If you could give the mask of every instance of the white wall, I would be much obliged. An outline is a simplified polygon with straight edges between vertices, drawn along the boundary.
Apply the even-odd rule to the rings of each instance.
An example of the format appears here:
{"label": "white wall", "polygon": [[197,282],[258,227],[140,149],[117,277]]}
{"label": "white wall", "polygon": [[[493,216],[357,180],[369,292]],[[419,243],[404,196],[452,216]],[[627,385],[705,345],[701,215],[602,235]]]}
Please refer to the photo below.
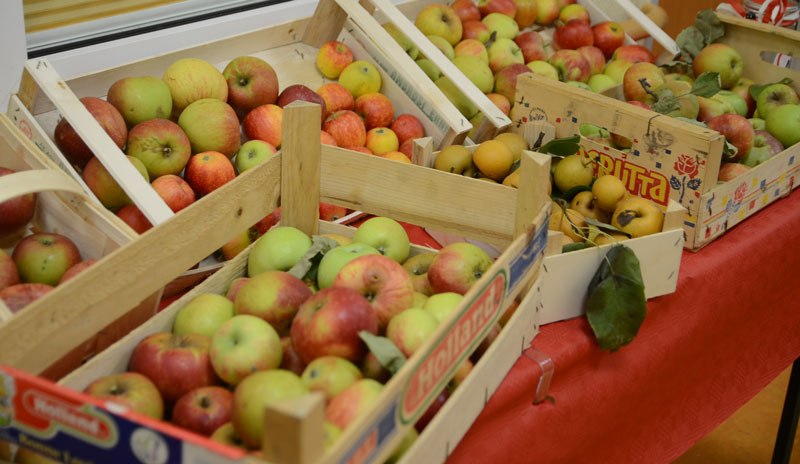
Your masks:
{"label": "white wall", "polygon": [[3,0],[0,9],[0,44],[4,44],[0,49],[0,61],[3,65],[3,70],[0,75],[0,109],[5,112],[10,94],[15,93],[18,88],[25,61],[27,57],[25,43],[24,17],[22,4],[22,0]]}

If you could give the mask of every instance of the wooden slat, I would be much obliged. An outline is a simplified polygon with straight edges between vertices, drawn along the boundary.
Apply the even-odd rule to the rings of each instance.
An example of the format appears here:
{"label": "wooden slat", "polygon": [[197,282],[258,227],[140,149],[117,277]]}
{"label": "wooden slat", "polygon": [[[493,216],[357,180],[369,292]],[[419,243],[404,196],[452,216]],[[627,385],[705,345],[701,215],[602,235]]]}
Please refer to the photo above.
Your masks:
{"label": "wooden slat", "polygon": [[312,46],[318,48],[330,41],[335,40],[344,25],[347,18],[347,13],[337,4],[335,0],[319,0],[316,9],[309,26],[305,30],[303,35],[302,42]]}
{"label": "wooden slat", "polygon": [[321,121],[321,105],[298,101],[291,104],[294,111],[284,111],[285,126],[297,129],[284,134],[281,147],[283,154],[281,169],[281,221],[299,229],[308,235],[318,234],[320,191],[320,152],[319,128],[308,121]]}
{"label": "wooden slat", "polygon": [[539,207],[549,201],[548,188],[548,182],[536,177],[537,172],[550,172],[551,157],[539,155],[526,150],[522,152],[520,168],[520,176],[516,206],[514,234],[516,236],[527,233],[533,220],[539,211]]}

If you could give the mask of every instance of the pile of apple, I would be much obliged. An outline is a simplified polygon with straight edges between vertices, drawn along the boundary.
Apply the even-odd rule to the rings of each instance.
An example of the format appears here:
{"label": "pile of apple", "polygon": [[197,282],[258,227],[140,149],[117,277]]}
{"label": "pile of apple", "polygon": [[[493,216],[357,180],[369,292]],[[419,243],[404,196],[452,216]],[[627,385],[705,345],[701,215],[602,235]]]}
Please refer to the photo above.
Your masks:
{"label": "pile of apple", "polygon": [[555,197],[548,229],[563,232],[563,245],[582,244],[589,246],[597,246],[661,232],[664,220],[664,213],[660,207],[650,200],[629,194],[621,180],[612,174],[601,174],[596,178],[594,162],[582,147],[577,153],[559,159],[554,157],[552,171]]}
{"label": "pile of apple", "polygon": [[[267,406],[314,391],[321,391],[326,397],[325,420],[326,446],[330,446],[341,432],[370,409],[392,373],[365,344],[362,331],[388,339],[404,357],[410,357],[459,304],[464,295],[493,262],[483,250],[469,243],[454,243],[439,251],[410,256],[409,236],[398,222],[384,217],[374,217],[362,223],[351,240],[337,234],[312,238],[292,226],[275,226],[255,242],[247,258],[247,275],[232,281],[225,295],[199,294],[176,313],[172,333],[157,333],[144,338],[132,352],[128,372],[99,378],[86,388],[88,394],[120,403],[152,418],[165,419],[214,440],[253,450],[261,448],[263,411]],[[400,452],[408,446],[474,364],[467,359],[454,379],[407,437]],[[320,239],[331,245],[314,267],[301,278],[289,272],[312,253]],[[484,343],[489,344],[501,330],[498,323]]]}
{"label": "pile of apple", "polygon": [[[416,16],[415,24],[459,69],[507,115],[514,103],[517,75],[531,72],[598,92],[620,84],[625,69],[633,63],[641,61],[655,62],[655,58],[649,50],[639,45],[622,45],[625,37],[622,27],[616,22],[603,22],[591,26],[588,11],[573,0],[480,0],[476,3],[472,0],[457,0],[449,6],[442,4],[429,5]],[[385,23],[385,28],[475,127],[482,117],[477,107],[456,88],[448,78],[442,76],[436,65],[427,58],[391,23]],[[547,31],[541,30],[546,26],[551,26]]]}
{"label": "pile of apple", "polygon": [[[72,240],[61,234],[42,232],[33,233],[19,239],[35,215],[37,198],[35,194],[28,194],[0,203],[0,239],[4,246],[14,245],[10,254],[0,247],[0,298],[13,313],[46,294],[56,286],[64,283],[95,262],[94,259],[82,260],[79,250]],[[0,177],[14,173],[10,168],[0,167]]]}

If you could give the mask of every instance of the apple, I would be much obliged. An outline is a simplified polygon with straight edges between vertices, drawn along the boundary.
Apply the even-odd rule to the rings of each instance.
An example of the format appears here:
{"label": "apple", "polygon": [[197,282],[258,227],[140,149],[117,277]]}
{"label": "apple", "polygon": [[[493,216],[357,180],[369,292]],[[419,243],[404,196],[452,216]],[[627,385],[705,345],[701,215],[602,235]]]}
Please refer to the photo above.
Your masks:
{"label": "apple", "polygon": [[35,283],[22,283],[8,286],[0,291],[0,301],[1,299],[13,314],[22,309],[29,304],[42,297],[54,288],[50,285]]}
{"label": "apple", "polygon": [[261,448],[263,432],[264,412],[267,407],[307,394],[308,390],[296,374],[282,369],[255,372],[237,385],[233,395],[232,422],[235,430],[248,448],[254,449]]}
{"label": "apple", "polygon": [[516,92],[516,85],[518,75],[532,72],[530,68],[522,64],[516,63],[502,69],[495,74],[494,90],[505,97],[509,102],[514,100]]}
{"label": "apple", "polygon": [[294,84],[285,88],[280,94],[277,101],[277,105],[283,108],[294,101],[303,101],[315,103],[321,106],[321,123],[324,122],[327,113],[325,101],[320,95],[307,86],[300,84]]}
{"label": "apple", "polygon": [[582,191],[575,195],[570,203],[570,208],[580,213],[584,218],[588,218],[605,223],[608,223],[610,219],[610,215],[601,209],[592,191]]}
{"label": "apple", "polygon": [[231,106],[224,102],[214,98],[207,98],[194,101],[185,108],[178,119],[178,124],[183,130],[191,143],[192,153],[215,151],[225,154],[228,158],[232,158],[240,148],[240,123],[235,111]]}
{"label": "apple", "polygon": [[607,63],[603,72],[603,74],[608,76],[612,78],[615,83],[619,84],[623,83],[625,72],[634,64],[628,61],[620,60],[612,60]]}
{"label": "apple", "polygon": [[234,302],[235,313],[252,315],[267,321],[280,335],[287,335],[289,327],[300,305],[312,295],[312,291],[308,287],[300,278],[286,272],[274,270],[262,272],[254,276],[241,286]]}
{"label": "apple", "polygon": [[718,183],[722,183],[727,182],[736,178],[748,172],[752,167],[736,162],[723,162],[720,167],[718,178]]}
{"label": "apple", "polygon": [[699,106],[698,115],[697,119],[703,122],[707,122],[716,117],[725,114],[735,114],[736,110],[730,102],[724,99],[714,98],[697,97]]}
{"label": "apple", "polygon": [[131,410],[157,420],[163,420],[164,405],[160,394],[154,383],[144,375],[133,372],[124,372],[117,374],[112,374],[94,380],[84,389],[84,393],[101,400],[119,404]]}
{"label": "apple", "polygon": [[733,160],[738,160],[746,156],[752,147],[755,135],[752,126],[746,118],[737,114],[723,114],[712,119],[707,122],[709,128],[717,131],[724,135],[727,140],[736,147],[738,151]]}
{"label": "apple", "polygon": [[629,104],[643,108],[648,110],[652,110],[651,106],[643,102],[635,101],[628,101]]}
{"label": "apple", "polygon": [[353,53],[344,43],[337,41],[329,41],[322,45],[319,50],[316,59],[316,65],[318,70],[328,79],[337,79],[343,70],[354,61]]}
{"label": "apple", "polygon": [[800,105],[794,104],[787,104],[776,108],[770,111],[766,118],[766,130],[783,144],[787,148],[800,141]]}
{"label": "apple", "polygon": [[620,60],[629,62],[633,64],[644,62],[655,63],[655,57],[649,49],[643,46],[636,44],[638,45],[621,45],[613,52],[611,60],[614,61]]}
{"label": "apple", "polygon": [[743,116],[751,117],[756,108],[756,101],[749,92],[750,88],[755,82],[750,79],[744,77],[739,79],[739,80],[731,89],[732,92],[744,99],[747,105],[747,113]]}
{"label": "apple", "polygon": [[648,88],[652,90],[660,86],[665,83],[664,75],[660,68],[652,63],[644,62],[640,62],[634,64],[627,69],[623,78],[623,91],[626,100],[642,101],[646,102],[648,95],[641,80],[644,79]]}
{"label": "apple", "polygon": [[491,92],[494,86],[493,72],[487,63],[480,58],[473,56],[464,55],[453,58],[453,64],[483,93],[487,93]]}
{"label": "apple", "polygon": [[177,119],[183,110],[193,102],[201,99],[212,98],[225,102],[228,98],[228,84],[224,75],[210,63],[201,59],[191,58],[184,58],[171,63],[165,71],[162,78],[169,88],[173,102],[172,108],[173,118]]}
{"label": "apple", "polygon": [[218,384],[219,380],[214,371],[210,362],[209,351],[211,340],[208,336],[197,334],[176,335],[169,333],[156,333],[146,337],[138,343],[134,349],[130,359],[129,370],[145,375],[155,384],[166,404],[172,404],[187,392],[199,387]]}
{"label": "apple", "polygon": [[587,82],[591,74],[591,68],[589,63],[583,55],[575,50],[563,49],[557,51],[549,58],[548,62],[557,69],[561,80],[566,81],[570,81]]}
{"label": "apple", "polygon": [[222,73],[228,89],[228,96],[227,101],[240,119],[245,117],[252,109],[265,104],[274,104],[278,95],[279,86],[277,74],[270,64],[260,58],[252,56],[240,56],[233,59],[227,64]]}
{"label": "apple", "polygon": [[175,175],[168,174],[159,177],[151,183],[152,187],[171,209],[176,213],[193,203],[195,200],[195,194],[191,186],[181,178]]}
{"label": "apple", "polygon": [[[659,86],[653,90],[655,94],[659,95],[665,90],[669,90],[677,97],[679,108],[666,114],[672,117],[682,117],[690,119],[696,119],[700,112],[700,103],[698,97],[691,93],[691,84],[681,80],[666,80],[665,83]],[[649,95],[645,97],[645,102],[649,104],[655,103],[655,99]],[[727,98],[721,97],[715,96],[715,100],[723,101]],[[734,95],[733,98],[739,98]]]}
{"label": "apple", "polygon": [[552,65],[546,61],[536,60],[530,62],[526,65],[533,73],[541,76],[555,80],[559,80],[559,71]]}
{"label": "apple", "polygon": [[427,59],[418,59],[415,63],[419,66],[428,77],[433,81],[437,80],[442,76],[441,72],[435,64],[431,61]]}
{"label": "apple", "polygon": [[401,144],[407,140],[412,139],[421,138],[425,136],[425,130],[418,118],[410,114],[401,114],[390,124],[389,128],[397,135],[399,143]]}
{"label": "apple", "polygon": [[407,164],[411,164],[410,158],[405,154],[399,151],[390,151],[385,153],[377,155],[382,158],[400,162]]}
{"label": "apple", "polygon": [[283,356],[279,368],[287,370],[299,375],[301,375],[305,369],[306,365],[300,358],[294,349],[290,336],[281,337],[281,341],[283,352]]}
{"label": "apple", "polygon": [[376,127],[367,131],[366,140],[366,148],[370,149],[374,155],[380,155],[392,151],[397,151],[399,147],[398,139],[392,130],[385,127]]}
{"label": "apple", "polygon": [[538,13],[535,23],[541,25],[549,25],[556,21],[560,13],[560,9],[556,0],[537,0],[537,7]]}
{"label": "apple", "polygon": [[327,117],[323,125],[323,130],[332,135],[340,147],[359,146],[364,146],[366,142],[366,127],[364,122],[358,114],[352,111],[342,110],[334,113]]}
{"label": "apple", "polygon": [[[36,207],[36,195],[32,193],[13,198],[0,203],[0,237],[10,234],[19,229],[25,226],[30,222],[34,215]],[[4,167],[0,166],[0,177],[14,173],[17,171]]]}
{"label": "apple", "polygon": [[385,217],[373,217],[361,224],[356,231],[352,238],[354,243],[363,243],[371,246],[377,250],[383,255],[388,257],[399,263],[401,263],[406,260],[410,252],[410,242],[407,234],[403,226],[393,219]]}
{"label": "apple", "polygon": [[178,124],[168,120],[159,118],[141,122],[132,128],[128,134],[126,154],[140,160],[147,170],[149,179],[154,179],[167,174],[179,174],[183,170],[191,155],[191,144],[188,137]]}
{"label": "apple", "polygon": [[386,335],[401,351],[407,357],[411,357],[415,351],[425,343],[432,334],[436,331],[439,321],[435,316],[421,308],[409,308],[397,314],[389,320],[386,330]]}
{"label": "apple", "polygon": [[[579,131],[580,135],[601,144],[610,145],[611,135],[608,130],[592,124],[580,124]],[[582,185],[587,185],[588,187],[590,180],[585,182],[581,182]]]}
{"label": "apple", "polygon": [[[452,60],[454,57],[454,47],[445,39],[441,37],[433,35],[429,35],[425,37],[430,41],[436,46],[447,59]],[[419,55],[419,59],[430,59],[422,53],[421,53]]]}
{"label": "apple", "polygon": [[[552,43],[555,49],[577,49],[584,46],[592,46],[594,42],[592,30],[588,23],[581,19],[573,19],[562,26],[557,27],[553,35],[553,39]],[[574,6],[581,6],[579,5],[571,5]]]}
{"label": "apple", "polygon": [[463,24],[469,21],[478,21],[481,19],[481,15],[477,5],[473,0],[455,0],[450,6]]}
{"label": "apple", "polygon": [[490,33],[491,34],[495,35],[495,40],[499,38],[504,38],[513,40],[519,33],[519,26],[513,18],[513,15],[510,16],[502,13],[492,12],[483,17],[481,21],[486,25]]}
{"label": "apple", "polygon": [[398,151],[402,153],[410,160],[413,155],[414,139],[408,139],[400,144]]}
{"label": "apple", "polygon": [[757,107],[759,116],[766,120],[768,115],[776,108],[784,105],[791,104],[793,105],[798,103],[798,97],[793,88],[786,84],[779,83],[770,85],[762,90],[757,99]]}
{"label": "apple", "polygon": [[[471,118],[477,114],[479,110],[475,103],[466,97],[455,85],[449,78],[442,76],[434,82],[435,84],[442,92],[465,117]],[[503,41],[508,39],[499,39]]]}
{"label": "apple", "polygon": [[25,283],[39,283],[52,286],[56,286],[64,273],[71,267],[81,261],[80,252],[70,239],[60,234],[36,233],[23,238],[17,245],[12,254],[12,258],[18,269],[20,280]]}
{"label": "apple", "polygon": [[344,431],[352,423],[372,410],[373,406],[378,399],[383,389],[383,385],[373,379],[366,378],[357,381],[348,387],[330,401],[325,410],[325,420],[335,425]]}
{"label": "apple", "polygon": [[367,354],[366,346],[358,334],[362,329],[374,334],[378,334],[378,318],[368,300],[355,290],[339,287],[330,287],[319,291],[312,296],[300,307],[291,326],[291,337],[293,346],[302,361],[307,364],[317,358],[327,355],[338,356],[357,363]]}
{"label": "apple", "polygon": [[[502,94],[496,93],[490,93],[486,94],[487,98],[495,104],[504,114],[508,116],[510,114],[511,104],[508,98]],[[529,67],[527,72],[532,72]]]}
{"label": "apple", "polygon": [[610,88],[614,87],[619,84],[611,77],[607,75],[603,74],[593,74],[589,79],[587,83],[593,92],[600,93]]}
{"label": "apple", "polygon": [[245,117],[242,122],[242,130],[245,136],[250,140],[256,139],[266,141],[276,148],[280,147],[282,139],[282,108],[273,104],[265,104],[257,107],[250,111]]}
{"label": "apple", "polygon": [[363,243],[352,243],[347,245],[336,247],[325,254],[319,264],[317,275],[317,284],[320,289],[331,287],[340,269],[347,263],[360,256],[368,254],[380,254],[377,250],[371,246]]}
{"label": "apple", "polygon": [[233,302],[224,296],[216,294],[209,293],[198,295],[188,302],[178,311],[173,324],[173,333],[177,335],[194,334],[200,334],[211,338],[220,326],[235,315]]}
{"label": "apple", "polygon": [[444,292],[431,295],[426,301],[422,308],[425,311],[434,317],[438,323],[444,322],[455,309],[456,309],[463,299],[463,295],[453,292]]}
{"label": "apple", "polygon": [[411,278],[412,286],[416,292],[427,296],[432,294],[432,290],[428,281],[427,274],[430,264],[436,255],[435,251],[427,253],[422,253],[409,258],[403,263],[403,267]]}
{"label": "apple", "polygon": [[[434,35],[442,37],[448,41],[451,45],[455,45],[461,40],[463,31],[461,21],[458,17],[453,9],[443,4],[431,4],[422,9],[416,16],[414,24],[424,35]],[[513,0],[506,0],[511,1],[513,5]]]}
{"label": "apple", "polygon": [[783,151],[785,146],[777,139],[764,130],[755,130],[753,142],[753,146],[746,156],[739,160],[740,163],[750,167],[753,167],[764,162],[773,156]]}
{"label": "apple", "polygon": [[635,238],[660,232],[663,226],[664,214],[656,204],[649,200],[639,197],[628,197],[619,202],[616,209],[613,214],[611,224],[630,236],[631,238]]}
{"label": "apple", "polygon": [[[215,332],[211,340],[209,352],[210,361],[215,373],[228,384],[233,386],[252,373],[261,370],[275,369],[280,365],[282,356],[282,348],[279,334],[269,323],[258,317],[247,314],[238,314],[224,322]],[[238,299],[247,284],[245,284],[237,296]]]}
{"label": "apple", "polygon": [[312,241],[310,237],[298,229],[290,226],[278,226],[270,229],[256,241],[248,257],[248,276],[252,278],[262,272],[274,270],[287,271],[293,267],[305,254],[312,247]]}
{"label": "apple", "polygon": [[[421,416],[414,425],[415,430],[421,434],[427,425],[450,397],[450,390],[447,388],[443,388],[442,392],[436,397],[428,408]],[[541,1],[543,0],[536,0]]]}
{"label": "apple", "polygon": [[186,167],[184,175],[185,180],[200,197],[208,194],[235,178],[235,170],[228,156],[222,153],[214,151],[205,151],[197,154],[191,157]]}
{"label": "apple", "polygon": [[233,280],[230,284],[227,291],[225,296],[232,302],[234,302],[239,290],[243,284],[249,281],[250,277],[240,277]]}
{"label": "apple", "polygon": [[355,100],[360,96],[366,94],[379,92],[382,84],[382,78],[376,67],[372,64],[366,61],[355,61],[344,69],[340,75],[338,82],[350,91]]}
{"label": "apple", "polygon": [[218,250],[226,261],[232,259],[251,245],[255,236],[255,232],[249,228],[238,233],[234,238],[227,242]]}
{"label": "apple", "polygon": [[564,192],[581,185],[590,186],[593,178],[593,164],[581,153],[565,156],[560,162],[558,162],[553,170],[553,182],[560,192]]}
{"label": "apple", "polygon": [[589,26],[591,19],[588,10],[580,4],[570,4],[560,9],[558,20],[562,24],[566,24],[570,21],[575,20],[579,20]]}
{"label": "apple", "polygon": [[191,430],[202,435],[209,436],[222,426],[230,421],[233,403],[233,393],[228,389],[218,386],[206,386],[188,392],[178,399],[172,411],[171,420],[175,425]]}
{"label": "apple", "polygon": [[[98,261],[97,259],[88,259],[79,262],[71,266],[62,276],[58,283],[60,285],[75,277],[75,276]],[[2,278],[0,278],[0,288],[2,288]],[[2,261],[1,257],[0,261]]]}
{"label": "apple", "polygon": [[360,369],[363,377],[375,380],[381,383],[386,383],[391,377],[391,372],[381,365],[374,353],[369,352],[362,361],[360,365]]}
{"label": "apple", "polygon": [[473,170],[477,170],[474,166],[472,152],[467,149],[463,146],[457,145],[451,145],[444,148],[434,160],[434,169],[440,170],[462,175],[466,175]]}
{"label": "apple", "polygon": [[244,448],[244,444],[240,436],[236,432],[233,423],[229,422],[222,425],[213,432],[209,438],[213,441],[240,448]]}
{"label": "apple", "polygon": [[565,83],[573,86],[579,88],[589,91],[592,91],[591,87],[585,82],[575,81],[566,81]]}
{"label": "apple", "polygon": [[12,285],[20,284],[18,270],[14,261],[6,251],[0,249],[0,291]]}
{"label": "apple", "polygon": [[330,221],[335,221],[344,217],[347,213],[347,208],[323,202],[319,202],[319,216],[321,220]]}
{"label": "apple", "polygon": [[416,60],[419,55],[419,50],[411,40],[401,31],[400,31],[396,25],[390,22],[387,22],[381,25],[389,34],[408,55],[412,60]]}
{"label": "apple", "polygon": [[464,23],[463,28],[462,40],[467,39],[475,39],[485,44],[489,41],[491,34],[488,29],[488,27],[479,20],[472,20]]}
{"label": "apple", "polygon": [[576,49],[586,59],[590,66],[590,71],[591,75],[601,75],[605,66],[605,59],[602,51],[598,48],[594,46],[583,46]]}
{"label": "apple", "polygon": [[520,30],[533,25],[538,15],[537,0],[514,0],[516,11],[514,15],[514,19],[517,23]]}
{"label": "apple", "polygon": [[765,131],[766,129],[766,123],[764,119],[758,118],[750,118],[748,120],[756,131],[760,130]]}
{"label": "apple", "polygon": [[625,33],[621,25],[612,21],[604,21],[596,24],[592,26],[592,31],[594,38],[594,46],[598,47],[603,53],[606,59],[610,59],[616,49],[623,45],[625,37]]}
{"label": "apple", "polygon": [[[80,101],[117,146],[121,149],[125,146],[128,132],[124,118],[114,106],[106,101],[95,97],[82,97]],[[66,119],[62,118],[54,129],[54,141],[58,149],[62,152],[69,162],[83,168],[93,156],[92,152]]]}
{"label": "apple", "polygon": [[[114,212],[131,203],[130,199],[121,187],[102,164],[98,158],[93,158],[85,165],[82,176],[87,185],[104,206]],[[146,169],[141,161],[131,156],[125,156],[140,173],[144,179],[149,181],[149,177]]]}
{"label": "apple", "polygon": [[329,401],[348,387],[357,381],[362,379],[361,371],[351,362],[345,359],[334,356],[323,356],[313,360],[306,367],[301,376],[301,380],[310,391],[319,391],[325,394],[326,400]]}
{"label": "apple", "polygon": [[737,94],[729,90],[721,90],[716,94],[710,98],[718,100],[728,101],[734,109],[735,113],[741,116],[746,117],[748,113],[748,106],[746,100]]}
{"label": "apple", "polygon": [[152,228],[152,225],[137,206],[131,204],[123,207],[117,211],[116,215],[121,219],[137,233],[142,234],[151,228]]}
{"label": "apple", "polygon": [[234,164],[236,172],[240,174],[268,159],[277,152],[276,148],[268,142],[262,140],[254,139],[243,143],[235,156]]}
{"label": "apple", "polygon": [[355,113],[364,118],[365,128],[368,130],[379,127],[388,127],[394,118],[394,108],[392,102],[384,95],[380,93],[368,93],[360,96],[355,100],[354,107]]}
{"label": "apple", "polygon": [[334,137],[328,133],[321,129],[320,134],[320,138],[321,144],[325,144],[338,147],[338,145]]}
{"label": "apple", "polygon": [[525,64],[538,60],[546,60],[547,55],[544,48],[544,44],[542,39],[538,32],[532,30],[528,30],[519,34],[514,40],[522,52]]}
{"label": "apple", "polygon": [[489,66],[493,74],[505,67],[514,63],[524,64],[524,57],[520,48],[513,40],[506,38],[497,38],[487,49],[489,60]]}
{"label": "apple", "polygon": [[327,112],[324,116],[326,117],[333,113],[343,110],[354,110],[355,106],[355,101],[350,91],[339,83],[332,82],[323,85],[316,91],[323,99],[325,103],[325,108]]}
{"label": "apple", "polygon": [[142,122],[153,119],[166,119],[170,117],[172,110],[172,98],[169,88],[162,79],[152,76],[142,77],[125,77],[114,82],[108,91],[106,99],[111,104],[119,111],[129,128]]}
{"label": "apple", "polygon": [[379,330],[382,331],[393,316],[412,306],[414,290],[410,277],[403,267],[397,262],[388,257],[380,255],[368,254],[353,259],[342,266],[334,279],[333,286],[352,289],[364,296],[370,303],[374,312],[377,316]]}
{"label": "apple", "polygon": [[445,292],[466,293],[469,289],[483,274],[492,265],[492,260],[485,251],[473,244],[466,242],[450,243],[440,250],[432,261],[428,270],[428,278],[434,294]]}
{"label": "apple", "polygon": [[727,44],[719,43],[713,43],[703,48],[694,59],[693,64],[694,74],[698,76],[705,72],[715,72],[719,73],[722,89],[730,89],[737,83],[742,76],[743,70],[743,59],[737,50]]}
{"label": "apple", "polygon": [[602,211],[608,213],[613,213],[619,201],[626,197],[627,191],[622,181],[614,175],[607,174],[598,177],[592,184],[592,188],[591,192],[596,201],[598,208]]}
{"label": "apple", "polygon": [[463,56],[473,56],[480,59],[483,62],[488,65],[488,53],[484,44],[480,41],[476,39],[464,39],[458,43],[454,49],[454,57]]}
{"label": "apple", "polygon": [[516,3],[512,0],[478,0],[478,8],[482,18],[494,13],[502,14],[511,18],[514,18],[516,11]]}

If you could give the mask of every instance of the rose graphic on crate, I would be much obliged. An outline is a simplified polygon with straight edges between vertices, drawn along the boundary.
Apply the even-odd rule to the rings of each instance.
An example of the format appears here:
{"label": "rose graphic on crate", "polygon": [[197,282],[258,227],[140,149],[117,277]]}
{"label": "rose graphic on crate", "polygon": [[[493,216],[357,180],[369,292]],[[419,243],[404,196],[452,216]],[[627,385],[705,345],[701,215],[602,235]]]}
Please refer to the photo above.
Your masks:
{"label": "rose graphic on crate", "polygon": [[725,208],[726,210],[726,216],[729,216],[738,210],[745,198],[747,191],[747,184],[744,182],[738,185],[733,194],[733,199],[728,201]]}
{"label": "rose graphic on crate", "polygon": [[697,191],[703,181],[699,178],[695,178],[699,172],[699,166],[697,160],[688,155],[682,154],[674,164],[674,168],[677,173],[682,175],[682,178],[672,175],[670,179],[670,185],[672,189],[681,191],[679,202],[683,204],[683,199],[687,188]]}

